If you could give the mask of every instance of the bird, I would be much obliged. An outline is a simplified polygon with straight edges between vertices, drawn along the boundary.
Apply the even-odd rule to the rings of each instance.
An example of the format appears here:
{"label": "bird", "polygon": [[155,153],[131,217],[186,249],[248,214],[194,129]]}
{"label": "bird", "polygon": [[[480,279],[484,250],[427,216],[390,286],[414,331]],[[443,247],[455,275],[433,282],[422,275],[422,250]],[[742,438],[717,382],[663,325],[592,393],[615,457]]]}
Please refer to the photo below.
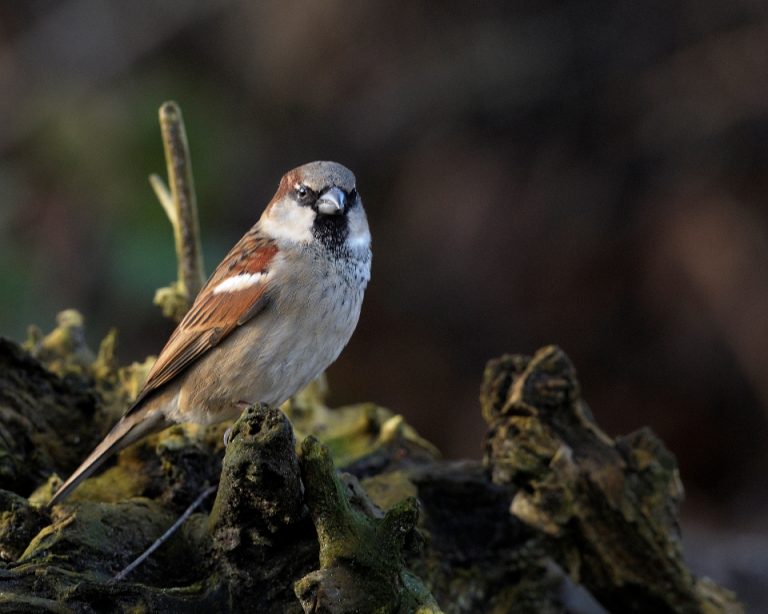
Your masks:
{"label": "bird", "polygon": [[284,174],[276,192],[259,219],[221,261],[163,347],[134,403],[92,452],[51,497],[49,508],[62,501],[113,454],[138,440],[178,422],[212,424],[236,418],[246,406],[260,402],[277,408],[335,361],[351,337],[359,319],[364,292],[370,279],[372,255],[370,230],[353,173],[342,164],[318,160],[298,167]]}

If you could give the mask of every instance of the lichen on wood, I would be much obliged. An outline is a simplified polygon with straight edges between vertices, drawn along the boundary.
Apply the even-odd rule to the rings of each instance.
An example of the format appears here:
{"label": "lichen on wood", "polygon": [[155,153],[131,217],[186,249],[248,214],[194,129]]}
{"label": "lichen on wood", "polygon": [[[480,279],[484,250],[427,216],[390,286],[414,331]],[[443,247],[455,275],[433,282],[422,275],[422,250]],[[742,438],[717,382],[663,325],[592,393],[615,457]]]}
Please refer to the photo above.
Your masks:
{"label": "lichen on wood", "polygon": [[[733,594],[708,580],[694,577],[682,562],[676,510],[683,492],[674,457],[647,428],[613,440],[599,429],[582,399],[574,368],[559,348],[543,348],[534,357],[506,356],[488,363],[481,391],[481,409],[489,425],[483,462],[441,460],[436,450],[396,414],[368,402],[334,409],[326,405],[327,384],[321,377],[280,409],[259,406],[249,408],[235,424],[226,452],[221,441],[226,424],[213,427],[179,425],[132,445],[49,515],[44,508],[61,473],[66,473],[98,438],[117,404],[127,402],[139,370],[124,371],[113,361],[114,337],[96,353],[71,341],[84,338],[81,320],[69,314],[52,334],[38,333],[29,348],[60,373],[56,374],[12,342],[0,340],[0,409],[3,447],[0,502],[0,611],[84,612],[122,610],[246,612],[443,611],[447,613],[562,612],[573,606],[575,596],[585,611],[619,611],[740,612]],[[183,524],[181,530],[120,583],[111,577],[152,543],[207,486],[218,483],[217,496]]]}
{"label": "lichen on wood", "polygon": [[[305,498],[317,532],[320,549],[320,569],[309,574],[296,583],[295,590],[306,612],[378,612],[383,613],[440,612],[436,602],[419,578],[405,567],[403,550],[414,529],[418,515],[418,503],[415,497],[406,498],[387,510],[385,514],[376,515],[373,505],[352,505],[348,486],[337,476],[328,449],[310,435],[302,443],[302,473],[306,487]],[[365,494],[357,492],[358,497],[365,498]]]}
{"label": "lichen on wood", "polygon": [[609,610],[627,612],[699,612],[736,611],[739,607],[732,593],[698,581],[684,563],[678,525],[678,506],[684,493],[674,457],[648,428],[614,440],[599,429],[581,395],[573,364],[559,348],[551,346],[542,349],[532,358],[505,356],[488,364],[482,390],[483,414],[491,427],[485,445],[485,462],[496,484],[514,484],[517,488],[510,507],[510,513],[548,537],[550,553],[574,581],[582,583]]}
{"label": "lichen on wood", "polygon": [[0,488],[27,496],[46,478],[53,467],[65,472],[73,469],[89,449],[98,442],[100,415],[98,408],[98,397],[86,378],[68,372],[64,378],[51,372],[18,346],[8,340],[0,339]]}

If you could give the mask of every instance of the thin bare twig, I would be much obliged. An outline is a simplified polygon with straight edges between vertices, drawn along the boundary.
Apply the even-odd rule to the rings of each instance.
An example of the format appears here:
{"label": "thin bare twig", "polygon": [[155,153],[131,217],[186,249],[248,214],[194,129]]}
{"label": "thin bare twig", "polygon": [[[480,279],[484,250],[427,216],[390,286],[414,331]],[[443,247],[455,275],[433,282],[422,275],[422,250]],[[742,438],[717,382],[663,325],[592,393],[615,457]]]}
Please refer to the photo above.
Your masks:
{"label": "thin bare twig", "polygon": [[206,488],[167,531],[155,540],[152,545],[130,564],[113,577],[115,581],[121,581],[130,573],[140,565],[154,552],[174,534],[200,504],[211,494],[216,491],[217,485]]}
{"label": "thin bare twig", "polygon": [[169,101],[162,104],[159,110],[159,116],[167,166],[169,189],[159,175],[151,175],[149,180],[173,227],[178,265],[177,281],[168,287],[159,289],[155,296],[155,303],[161,306],[164,314],[178,321],[183,317],[205,281],[196,199],[188,143],[181,111],[175,102]]}

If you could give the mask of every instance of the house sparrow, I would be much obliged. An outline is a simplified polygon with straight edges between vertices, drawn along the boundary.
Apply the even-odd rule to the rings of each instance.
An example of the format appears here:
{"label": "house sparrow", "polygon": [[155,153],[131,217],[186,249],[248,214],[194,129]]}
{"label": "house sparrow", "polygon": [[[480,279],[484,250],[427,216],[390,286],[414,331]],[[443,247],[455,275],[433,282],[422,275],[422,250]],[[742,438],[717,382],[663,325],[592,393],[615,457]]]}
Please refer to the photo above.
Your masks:
{"label": "house sparrow", "polygon": [[74,473],[60,487],[48,505],[57,504],[113,454],[145,436],[179,422],[214,423],[238,417],[244,405],[263,403],[277,407],[333,363],[349,340],[358,322],[364,291],[370,278],[371,255],[369,227],[352,171],[335,162],[312,162],[284,174],[276,193],[257,223],[250,229],[219,264],[163,348],[134,404]]}

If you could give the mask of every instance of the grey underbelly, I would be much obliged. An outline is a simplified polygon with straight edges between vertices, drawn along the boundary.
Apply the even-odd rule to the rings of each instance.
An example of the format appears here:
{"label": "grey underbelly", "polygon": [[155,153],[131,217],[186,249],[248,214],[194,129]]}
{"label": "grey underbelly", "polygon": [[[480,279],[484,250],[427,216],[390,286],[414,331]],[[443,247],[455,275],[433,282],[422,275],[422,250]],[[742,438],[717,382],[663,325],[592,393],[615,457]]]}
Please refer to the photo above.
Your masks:
{"label": "grey underbelly", "polygon": [[359,316],[362,294],[362,290],[334,300],[321,296],[317,299],[281,309],[280,303],[270,305],[266,311],[235,331],[217,347],[213,348],[192,367],[187,374],[172,419],[208,423],[216,422],[236,417],[241,410],[237,403],[265,403],[275,407],[308,383],[335,360],[352,335]]}

